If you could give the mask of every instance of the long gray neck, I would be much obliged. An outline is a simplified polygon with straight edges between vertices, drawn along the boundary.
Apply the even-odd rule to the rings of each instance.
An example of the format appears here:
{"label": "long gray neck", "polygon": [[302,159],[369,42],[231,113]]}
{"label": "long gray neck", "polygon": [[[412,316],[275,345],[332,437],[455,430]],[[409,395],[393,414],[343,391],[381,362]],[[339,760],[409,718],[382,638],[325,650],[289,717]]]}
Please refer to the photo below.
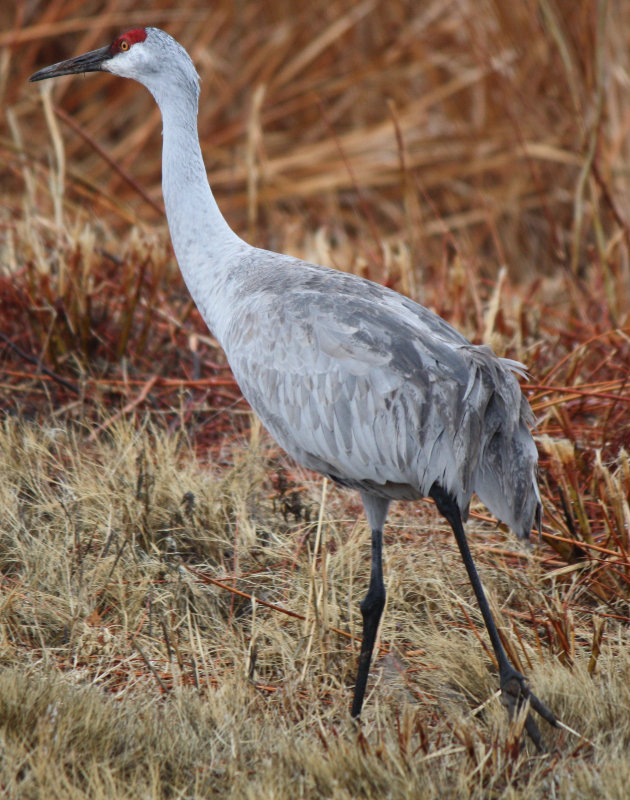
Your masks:
{"label": "long gray neck", "polygon": [[221,292],[235,249],[245,245],[230,228],[221,213],[208,183],[197,132],[197,99],[189,95],[171,95],[157,98],[162,112],[163,130],[162,185],[168,223],[175,254],[185,281],[207,324],[216,333],[216,307],[222,303]]}

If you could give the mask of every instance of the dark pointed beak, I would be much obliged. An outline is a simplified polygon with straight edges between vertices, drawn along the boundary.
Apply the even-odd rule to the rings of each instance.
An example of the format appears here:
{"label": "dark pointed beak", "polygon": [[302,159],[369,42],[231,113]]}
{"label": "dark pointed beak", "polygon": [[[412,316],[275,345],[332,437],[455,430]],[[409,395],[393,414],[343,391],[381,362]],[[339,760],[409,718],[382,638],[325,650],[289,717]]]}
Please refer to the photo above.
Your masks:
{"label": "dark pointed beak", "polygon": [[103,63],[111,58],[112,54],[109,46],[107,46],[71,59],[60,62],[40,70],[29,77],[29,82],[34,82],[46,79],[72,74],[100,71]]}

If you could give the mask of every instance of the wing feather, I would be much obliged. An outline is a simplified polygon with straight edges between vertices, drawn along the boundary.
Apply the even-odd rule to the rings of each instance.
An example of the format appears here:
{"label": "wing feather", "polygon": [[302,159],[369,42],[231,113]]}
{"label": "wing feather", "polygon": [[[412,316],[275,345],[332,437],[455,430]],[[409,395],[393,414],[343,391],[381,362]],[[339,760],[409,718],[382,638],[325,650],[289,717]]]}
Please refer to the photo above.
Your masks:
{"label": "wing feather", "polygon": [[[511,371],[524,369],[520,363],[497,358],[489,348],[474,346],[432,312],[387,289],[339,272],[304,265],[292,275],[293,260],[286,258],[284,278],[291,291],[279,292],[277,285],[261,282],[256,292],[248,287],[247,302],[234,317],[226,350],[233,372],[247,399],[280,445],[304,465],[328,474],[346,484],[392,497],[425,496],[435,481],[454,493],[464,514],[475,490],[489,507],[519,532],[530,524],[539,500],[535,483],[536,451],[528,429],[532,414]],[[509,498],[508,481],[519,487],[515,506]]]}

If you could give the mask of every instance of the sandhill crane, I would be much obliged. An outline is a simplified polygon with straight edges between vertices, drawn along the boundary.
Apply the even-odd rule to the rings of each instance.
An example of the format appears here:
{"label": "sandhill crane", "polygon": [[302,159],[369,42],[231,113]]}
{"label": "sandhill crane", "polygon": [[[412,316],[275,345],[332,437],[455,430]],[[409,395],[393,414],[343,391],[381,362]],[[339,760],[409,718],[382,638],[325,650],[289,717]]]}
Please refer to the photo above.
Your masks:
{"label": "sandhill crane", "polygon": [[[163,117],[163,194],[173,247],[186,284],[210,330],[222,346],[243,394],[276,441],[299,463],[359,492],[371,531],[371,573],[367,594],[362,602],[363,631],[351,716],[360,717],[374,644],[385,601],[382,561],[382,532],[391,500],[431,497],[452,528],[496,655],[503,703],[512,715],[524,702],[555,727],[559,720],[530,690],[526,678],[512,666],[503,647],[462,528],[473,492],[521,538],[527,538],[534,523],[540,528],[541,503],[536,481],[537,453],[529,428],[534,417],[513,373],[523,373],[522,364],[497,356],[486,346],[475,346],[433,312],[389,289],[356,276],[250,246],[229,229],[209,188],[197,131],[199,77],[187,52],[166,32],[150,27],[130,30],[105,47],[37,71],[30,81],[100,70],[141,82],[154,96]],[[542,748],[541,735],[530,713],[525,728],[536,745]]]}

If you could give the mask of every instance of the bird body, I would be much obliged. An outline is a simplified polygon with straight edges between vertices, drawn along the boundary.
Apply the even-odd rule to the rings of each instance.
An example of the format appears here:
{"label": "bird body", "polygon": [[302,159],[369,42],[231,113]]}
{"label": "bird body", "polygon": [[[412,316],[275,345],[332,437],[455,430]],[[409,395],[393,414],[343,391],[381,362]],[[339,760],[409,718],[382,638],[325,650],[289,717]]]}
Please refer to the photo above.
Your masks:
{"label": "bird body", "polygon": [[[234,233],[223,218],[208,183],[196,128],[199,90],[198,75],[186,51],[167,34],[153,27],[126,32],[108,47],[39,71],[31,81],[82,71],[102,70],[140,81],[151,91],[161,110],[163,121],[163,194],[174,250],[188,288],[207,324],[223,348],[240,389],[273,437],[296,461],[360,492],[372,532],[372,566],[369,591],[361,606],[365,627],[352,712],[357,717],[361,710],[373,646],[385,598],[381,561],[382,531],[390,501],[431,496],[453,528],[497,656],[504,698],[513,711],[525,697],[553,725],[556,717],[528,690],[524,679],[507,661],[461,527],[474,493],[521,537],[527,537],[534,523],[540,525],[540,498],[536,482],[537,452],[529,429],[534,417],[513,373],[525,370],[520,363],[498,357],[487,347],[474,345],[434,313],[398,293],[360,277],[250,246]],[[530,716],[527,730],[538,745],[541,739]]]}
{"label": "bird body", "polygon": [[475,347],[433,313],[391,290],[354,276],[255,249],[243,258],[257,264],[239,298],[233,298],[231,319],[226,331],[217,334],[243,393],[275,439],[295,460],[343,484],[387,498],[412,500],[427,496],[435,481],[454,494],[465,518],[473,491],[520,536],[527,536],[537,515],[540,503],[535,477],[537,453],[528,428],[532,414],[511,371],[517,364],[497,358],[487,347]]}

